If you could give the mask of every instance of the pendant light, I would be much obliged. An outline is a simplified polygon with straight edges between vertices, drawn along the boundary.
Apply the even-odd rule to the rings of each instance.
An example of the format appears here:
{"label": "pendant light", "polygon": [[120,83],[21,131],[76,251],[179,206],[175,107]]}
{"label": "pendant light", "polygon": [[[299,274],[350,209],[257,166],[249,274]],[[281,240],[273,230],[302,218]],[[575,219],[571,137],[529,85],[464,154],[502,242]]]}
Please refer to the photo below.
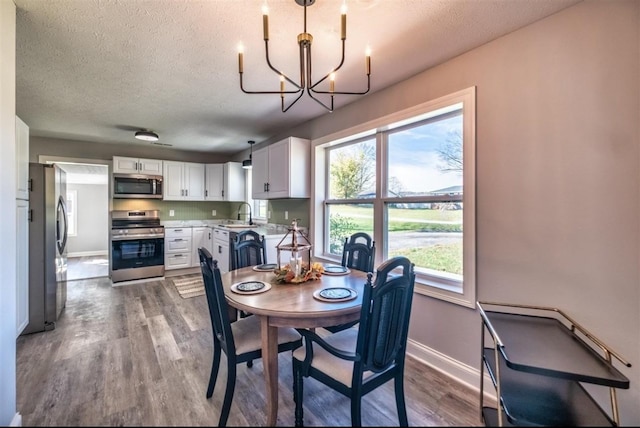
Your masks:
{"label": "pendant light", "polygon": [[251,140],[247,142],[250,144],[251,148],[249,159],[244,160],[242,163],[242,167],[245,169],[251,169],[252,167],[252,148],[254,143],[255,145],[255,141]]}

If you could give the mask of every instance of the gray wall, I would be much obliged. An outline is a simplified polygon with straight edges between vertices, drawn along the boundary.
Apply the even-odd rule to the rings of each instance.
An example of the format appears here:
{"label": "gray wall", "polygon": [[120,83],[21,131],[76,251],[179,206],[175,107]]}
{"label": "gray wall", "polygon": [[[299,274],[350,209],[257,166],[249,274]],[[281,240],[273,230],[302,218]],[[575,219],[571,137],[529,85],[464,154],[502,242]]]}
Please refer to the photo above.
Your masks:
{"label": "gray wall", "polygon": [[77,208],[76,212],[77,220],[77,236],[69,236],[67,247],[70,256],[79,255],[91,255],[108,254],[108,236],[110,228],[108,216],[109,212],[108,203],[108,188],[107,184],[79,184],[67,183],[67,190],[77,190]]}
{"label": "gray wall", "polygon": [[[479,300],[551,306],[561,308],[634,365],[620,370],[631,379],[631,389],[618,391],[622,425],[640,425],[640,227],[640,1],[586,1],[480,47],[403,82],[290,131],[291,135],[315,139],[471,86],[477,86],[477,291]],[[446,369],[462,364],[477,370],[480,366],[480,319],[477,311],[416,294],[411,319],[410,338],[419,344],[425,355]],[[599,394],[602,406],[609,409],[606,395]]]}

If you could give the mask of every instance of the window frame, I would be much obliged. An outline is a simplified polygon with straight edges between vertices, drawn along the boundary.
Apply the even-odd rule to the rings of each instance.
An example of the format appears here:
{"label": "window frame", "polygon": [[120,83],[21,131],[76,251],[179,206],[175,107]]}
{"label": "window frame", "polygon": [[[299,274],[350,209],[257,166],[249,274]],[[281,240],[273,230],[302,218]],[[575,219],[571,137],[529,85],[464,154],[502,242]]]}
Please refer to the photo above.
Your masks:
{"label": "window frame", "polygon": [[[267,223],[269,215],[268,214],[268,201],[264,200],[252,199],[252,169],[245,169],[245,184],[246,182],[245,191],[245,198],[246,202],[250,204],[252,209],[252,219],[257,223]],[[265,209],[266,215],[261,217],[260,212],[260,206],[263,206]]]}
{"label": "window frame", "polygon": [[[386,133],[419,123],[452,110],[454,105],[461,104],[463,119],[463,155],[464,163],[463,178],[464,190],[462,199],[463,207],[463,280],[444,274],[433,275],[420,271],[416,273],[415,293],[421,294],[475,309],[476,293],[476,114],[475,87],[470,87],[453,93],[312,141],[312,176],[314,180],[312,187],[312,200],[310,216],[312,241],[321,244],[314,247],[314,257],[340,262],[335,256],[329,253],[329,220],[326,211],[325,195],[328,195],[330,175],[327,163],[327,148],[353,143],[374,137],[376,141],[376,196],[374,200],[374,230],[373,237],[376,242],[384,242],[387,227],[386,208],[387,203],[422,201],[424,197],[390,197],[387,193],[387,174]],[[376,265],[380,264],[386,256],[384,245],[378,245]],[[333,200],[328,203],[362,203],[364,199]]]}
{"label": "window frame", "polygon": [[[68,237],[76,237],[78,233],[77,226],[77,211],[78,197],[78,193],[76,189],[71,190],[67,189],[66,193],[67,216],[69,227],[68,229],[72,230],[73,232],[68,231]],[[73,201],[70,205],[69,200]],[[71,198],[69,197],[71,194]]]}

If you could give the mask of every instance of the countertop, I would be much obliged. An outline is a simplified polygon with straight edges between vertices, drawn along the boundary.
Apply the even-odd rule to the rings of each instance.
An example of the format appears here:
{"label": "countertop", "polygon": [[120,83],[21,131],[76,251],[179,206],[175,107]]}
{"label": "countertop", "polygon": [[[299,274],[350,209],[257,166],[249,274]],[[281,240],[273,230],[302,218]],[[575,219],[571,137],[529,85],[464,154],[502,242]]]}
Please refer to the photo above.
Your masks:
{"label": "countertop", "polygon": [[[195,227],[218,227],[223,228],[232,232],[239,232],[243,230],[252,230],[265,237],[283,237],[288,231],[289,225],[273,224],[274,223],[259,224],[254,227],[247,227],[247,229],[237,228],[226,228],[225,225],[230,224],[241,224],[243,223],[230,220],[176,220],[170,221],[161,221],[161,224],[166,228]],[[306,235],[307,233],[307,229],[303,227],[299,227],[300,231]]]}

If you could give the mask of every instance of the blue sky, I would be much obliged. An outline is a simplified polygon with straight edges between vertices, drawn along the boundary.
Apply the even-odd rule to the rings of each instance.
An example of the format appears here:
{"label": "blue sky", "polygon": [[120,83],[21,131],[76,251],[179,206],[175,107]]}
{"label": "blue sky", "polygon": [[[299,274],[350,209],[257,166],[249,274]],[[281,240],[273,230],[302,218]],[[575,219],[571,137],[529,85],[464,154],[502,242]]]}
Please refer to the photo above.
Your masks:
{"label": "blue sky", "polygon": [[396,133],[390,135],[389,149],[390,175],[398,178],[404,191],[431,191],[455,185],[462,185],[462,175],[457,173],[444,173],[439,169],[446,165],[442,160],[438,151],[443,149],[447,140],[452,138],[452,133],[457,131],[462,136],[462,117],[461,115]]}

